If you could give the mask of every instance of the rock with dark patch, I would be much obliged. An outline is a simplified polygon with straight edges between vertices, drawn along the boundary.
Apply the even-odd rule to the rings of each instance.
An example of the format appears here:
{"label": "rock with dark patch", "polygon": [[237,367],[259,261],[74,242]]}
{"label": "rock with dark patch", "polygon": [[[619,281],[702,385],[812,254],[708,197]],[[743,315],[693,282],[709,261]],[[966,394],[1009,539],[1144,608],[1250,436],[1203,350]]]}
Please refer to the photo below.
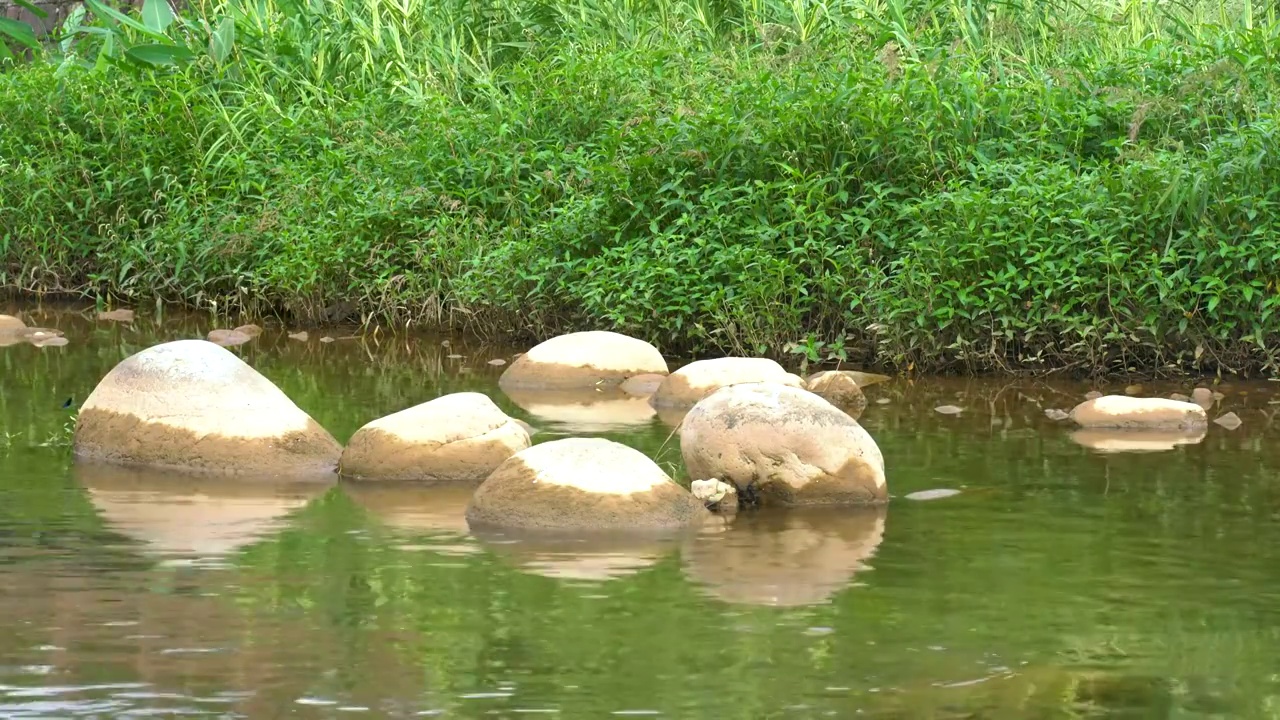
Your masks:
{"label": "rock with dark patch", "polygon": [[509,458],[479,486],[465,514],[472,529],[501,528],[539,532],[657,532],[674,531],[700,524],[709,514],[700,501],[685,489],[671,480],[653,461],[640,452],[615,442],[596,438],[568,438],[534,446]]}
{"label": "rock with dark patch", "polygon": [[661,385],[650,400],[657,409],[691,407],[721,388],[739,384],[768,382],[804,388],[804,381],[797,376],[789,373],[775,361],[763,358],[727,357],[696,361],[684,366],[672,373]]}
{"label": "rock with dark patch", "polygon": [[331,480],[342,449],[335,439],[263,376],[226,349],[202,340],[183,340],[158,345],[126,358],[107,374],[82,405],[76,424],[73,446],[78,459],[143,465],[174,469],[281,476],[326,475]]}
{"label": "rock with dark patch", "polygon": [[521,425],[507,415],[484,394],[472,392],[462,392],[444,396],[401,411],[366,424],[352,436],[341,457],[340,472],[343,476],[364,480],[423,481],[481,481],[507,459],[530,445],[529,435]]}
{"label": "rock with dark patch", "polygon": [[638,339],[607,331],[589,331],[568,334],[549,339],[516,358],[503,373],[499,382],[503,390],[562,390],[590,388],[601,385],[617,385],[634,376],[649,374],[667,375],[667,363],[655,346]]}
{"label": "rock with dark patch", "polygon": [[1175,429],[1202,428],[1207,426],[1207,417],[1203,408],[1198,405],[1162,398],[1138,398],[1116,395],[1111,395],[1090,400],[1076,406],[1071,412],[1071,419],[1082,427],[1091,428],[1146,429]]}
{"label": "rock with dark patch", "polygon": [[813,393],[791,386],[772,383],[739,384],[720,389],[696,405],[684,419],[680,432],[682,455],[690,476],[700,478],[716,478],[733,484],[738,489],[741,502],[786,505],[860,505],[885,503],[888,497],[881,452],[869,434],[852,418]]}
{"label": "rock with dark patch", "polygon": [[822,371],[812,375],[805,381],[808,390],[822,397],[835,406],[856,417],[867,406],[867,400],[857,380],[858,373],[851,371]]}

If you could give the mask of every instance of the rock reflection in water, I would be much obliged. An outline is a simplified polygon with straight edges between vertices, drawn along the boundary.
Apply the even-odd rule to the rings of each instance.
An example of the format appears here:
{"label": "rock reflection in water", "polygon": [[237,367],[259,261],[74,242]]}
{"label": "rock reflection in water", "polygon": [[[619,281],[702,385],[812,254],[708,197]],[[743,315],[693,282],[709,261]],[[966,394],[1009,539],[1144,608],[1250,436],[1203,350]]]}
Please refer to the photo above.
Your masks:
{"label": "rock reflection in water", "polygon": [[469,530],[465,517],[465,510],[476,487],[476,483],[444,483],[424,485],[380,482],[376,483],[343,481],[341,485],[343,492],[355,502],[387,526],[400,530],[448,536],[459,541],[445,544],[432,543],[429,549],[450,554],[470,554],[480,551],[476,545],[461,540],[468,539]]}
{"label": "rock reflection in water", "polygon": [[283,519],[326,491],[330,483],[287,481],[245,477],[204,477],[140,468],[85,463],[75,465],[74,472],[79,482],[87,489],[91,501],[111,528],[145,544],[148,551],[167,555],[222,556],[238,550],[268,535],[278,528]]}
{"label": "rock reflection in water", "polygon": [[789,607],[824,603],[853,580],[856,573],[867,568],[866,561],[873,556],[883,539],[887,509],[883,506],[875,508],[814,508],[774,509],[738,514],[725,530],[704,533],[688,543],[683,552],[685,575],[715,597],[731,603]]}
{"label": "rock reflection in water", "polygon": [[675,537],[610,535],[584,536],[542,536],[518,533],[479,532],[476,536],[486,548],[521,571],[550,578],[599,581],[610,580],[628,576],[650,567],[675,550],[680,541]]}
{"label": "rock reflection in water", "polygon": [[576,391],[540,391],[511,389],[504,391],[513,402],[531,415],[554,426],[557,430],[574,433],[594,433],[624,430],[648,426],[657,413],[646,398],[628,395],[616,388]]}
{"label": "rock reflection in water", "polygon": [[1206,436],[1206,430],[1202,428],[1194,430],[1134,430],[1112,429],[1082,429],[1071,433],[1071,439],[1079,445],[1101,453],[1142,452],[1157,452],[1173,450],[1176,446],[1199,444]]}

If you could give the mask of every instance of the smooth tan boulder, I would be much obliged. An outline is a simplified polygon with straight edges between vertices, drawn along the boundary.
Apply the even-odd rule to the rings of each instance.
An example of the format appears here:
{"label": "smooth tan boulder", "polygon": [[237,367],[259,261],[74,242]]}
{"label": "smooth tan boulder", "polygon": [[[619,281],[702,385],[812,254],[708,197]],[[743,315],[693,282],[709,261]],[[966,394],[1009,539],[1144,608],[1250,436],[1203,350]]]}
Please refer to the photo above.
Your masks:
{"label": "smooth tan boulder", "polygon": [[682,367],[669,375],[650,400],[657,409],[691,407],[720,388],[745,383],[771,382],[800,388],[804,388],[804,381],[796,375],[789,373],[775,361],[763,358],[728,357],[696,361]]}
{"label": "smooth tan boulder", "polygon": [[1116,395],[1109,395],[1086,401],[1078,405],[1071,411],[1070,416],[1075,423],[1085,428],[1142,429],[1183,429],[1207,427],[1208,421],[1205,410],[1198,405],[1164,398],[1139,398]]}
{"label": "smooth tan boulder", "polygon": [[6,333],[19,331],[25,329],[26,325],[21,319],[14,316],[0,314],[0,333]]}
{"label": "smooth tan boulder", "polygon": [[856,378],[857,373],[850,371],[823,371],[812,375],[806,381],[806,386],[809,391],[818,395],[837,407],[851,414],[859,413],[867,406],[867,400]]}
{"label": "smooth tan boulder", "polygon": [[151,347],[123,360],[105,376],[83,404],[77,418],[73,444],[75,455],[81,459],[189,470],[266,475],[333,474],[342,449],[335,439],[268,380],[229,351],[203,340],[181,340]]}
{"label": "smooth tan boulder", "polygon": [[208,341],[222,347],[231,347],[241,345],[251,341],[253,337],[239,330],[216,329],[209,332],[207,336]]}
{"label": "smooth tan boulder", "polygon": [[724,387],[693,407],[680,428],[682,455],[691,478],[716,478],[737,486],[741,501],[789,506],[808,505],[862,505],[888,502],[882,454],[872,438],[853,418],[811,392],[770,382]]}
{"label": "smooth tan boulder", "polygon": [[516,358],[501,375],[499,383],[503,389],[572,389],[589,388],[601,384],[616,385],[634,376],[648,374],[667,375],[668,369],[665,359],[653,345],[638,339],[607,331],[589,331],[568,334],[549,339]]}
{"label": "smooth tan boulder", "polygon": [[531,446],[529,434],[521,425],[507,415],[486,395],[474,392],[462,392],[441,397],[395,413],[366,424],[351,437],[341,457],[340,473],[345,477],[367,480],[415,481],[422,480],[458,481],[481,481],[512,455]]}
{"label": "smooth tan boulder", "polygon": [[709,515],[702,505],[689,491],[672,481],[658,465],[641,452],[612,441],[595,438],[570,438],[537,445],[510,457],[479,486],[467,510],[466,517],[471,528],[497,528],[531,531],[669,531],[697,525]]}

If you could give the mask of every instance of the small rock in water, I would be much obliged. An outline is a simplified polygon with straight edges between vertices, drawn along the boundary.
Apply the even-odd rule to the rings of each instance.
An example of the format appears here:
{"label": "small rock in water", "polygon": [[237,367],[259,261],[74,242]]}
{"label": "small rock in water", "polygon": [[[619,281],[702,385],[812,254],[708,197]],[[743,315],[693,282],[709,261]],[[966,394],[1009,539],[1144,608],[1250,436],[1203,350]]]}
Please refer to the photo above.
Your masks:
{"label": "small rock in water", "polygon": [[1234,430],[1238,428],[1243,424],[1241,419],[1233,412],[1229,412],[1214,420],[1215,423],[1229,430]]}
{"label": "small rock in water", "polygon": [[1047,418],[1054,421],[1061,421],[1066,420],[1070,417],[1068,412],[1060,409],[1051,408],[1044,410],[1044,413]]}
{"label": "small rock in water", "polygon": [[1191,397],[1192,402],[1207,410],[1213,405],[1214,399],[1214,394],[1210,389],[1202,387],[1198,387],[1193,390]]}
{"label": "small rock in water", "polygon": [[309,339],[309,334],[305,331],[300,331],[295,333],[290,333],[288,336],[290,339],[298,341],[305,342]]}
{"label": "small rock in water", "polygon": [[1218,392],[1213,392],[1212,395],[1213,400],[1218,401],[1222,400],[1226,397],[1224,393]]}
{"label": "small rock in water", "polygon": [[320,343],[330,343],[335,342],[335,338],[329,336],[325,336],[320,338]]}
{"label": "small rock in water", "polygon": [[503,366],[508,362],[504,359],[496,358],[489,361],[488,360],[488,364],[492,366]]}
{"label": "small rock in water", "polygon": [[1084,396],[1086,400],[1093,400],[1098,398],[1103,397],[1103,393],[1095,390],[1087,392]]}
{"label": "small rock in water", "polygon": [[960,494],[961,490],[951,489],[933,489],[914,492],[905,496],[906,499],[921,501],[948,498]]}
{"label": "small rock in water", "polygon": [[59,347],[68,345],[69,343],[68,339],[60,335],[56,336],[52,336],[41,339],[34,339],[31,341],[34,346],[43,348],[44,347]]}
{"label": "small rock in water", "polygon": [[1180,402],[1191,402],[1192,400],[1189,396],[1179,393],[1174,393],[1169,396],[1169,399]]}
{"label": "small rock in water", "polygon": [[218,329],[209,332],[207,337],[208,341],[223,347],[230,347],[240,345],[251,341],[252,337],[238,330]]}
{"label": "small rock in water", "polygon": [[450,354],[446,357],[452,360],[457,360],[463,358],[463,355],[459,354]]}
{"label": "small rock in water", "polygon": [[952,405],[943,405],[934,408],[935,412],[946,415],[955,415],[963,412],[963,408]]}
{"label": "small rock in water", "polygon": [[887,405],[892,401],[888,398],[880,398],[876,400],[876,404],[883,405]]}
{"label": "small rock in water", "polygon": [[119,322],[132,322],[135,318],[135,311],[128,309],[117,309],[115,310],[99,312],[97,318],[101,320]]}
{"label": "small rock in water", "polygon": [[1132,396],[1137,395],[1143,392],[1143,386],[1139,384],[1136,384],[1125,387],[1125,393]]}
{"label": "small rock in water", "polygon": [[252,338],[260,336],[263,332],[263,328],[254,324],[246,324],[233,329],[237,332],[240,332]]}

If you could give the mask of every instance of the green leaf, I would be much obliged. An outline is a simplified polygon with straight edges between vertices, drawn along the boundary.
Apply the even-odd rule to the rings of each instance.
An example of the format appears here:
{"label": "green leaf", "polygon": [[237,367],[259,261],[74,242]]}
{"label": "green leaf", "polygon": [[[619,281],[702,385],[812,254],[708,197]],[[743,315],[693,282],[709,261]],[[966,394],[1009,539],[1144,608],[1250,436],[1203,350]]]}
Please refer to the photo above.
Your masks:
{"label": "green leaf", "polygon": [[176,65],[194,60],[195,56],[186,48],[174,45],[151,44],[134,46],[125,51],[125,55],[131,59],[152,66]]}
{"label": "green leaf", "polygon": [[166,0],[144,0],[141,13],[144,24],[150,29],[161,34],[173,23],[175,16]]}
{"label": "green leaf", "polygon": [[17,5],[29,11],[38,18],[43,20],[48,18],[48,12],[27,0],[13,0]]}
{"label": "green leaf", "polygon": [[232,17],[224,17],[210,37],[210,54],[216,63],[221,64],[229,57],[234,47],[235,35],[235,24]]}
{"label": "green leaf", "polygon": [[30,25],[26,23],[8,18],[0,17],[0,36],[10,38],[22,45],[34,50],[39,50],[40,46]]}
{"label": "green leaf", "polygon": [[166,43],[169,39],[162,34],[153,31],[145,25],[130,17],[106,5],[99,0],[85,0],[85,5],[97,16],[112,25],[123,25],[138,31],[147,36]]}

